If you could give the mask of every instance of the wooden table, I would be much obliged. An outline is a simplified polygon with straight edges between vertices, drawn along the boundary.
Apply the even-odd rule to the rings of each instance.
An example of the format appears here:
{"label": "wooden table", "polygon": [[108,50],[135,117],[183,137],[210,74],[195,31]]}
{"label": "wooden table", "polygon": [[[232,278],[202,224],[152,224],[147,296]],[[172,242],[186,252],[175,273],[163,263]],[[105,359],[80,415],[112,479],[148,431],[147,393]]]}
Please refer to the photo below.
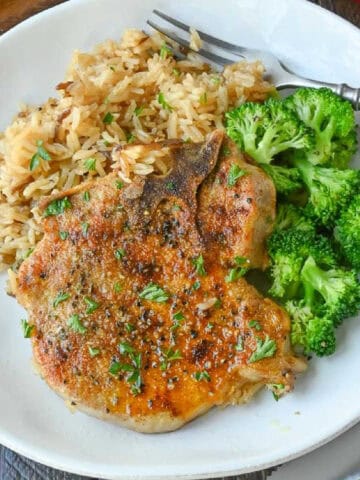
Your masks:
{"label": "wooden table", "polygon": [[[59,471],[43,466],[25,458],[0,445],[0,480],[81,480],[86,478]],[[45,9],[56,5],[68,0],[0,0],[0,34],[5,32],[16,24],[32,15]],[[360,0],[309,0],[349,20],[360,28]],[[265,478],[265,472],[257,472],[259,473],[238,476],[231,478],[239,480],[261,480]]]}

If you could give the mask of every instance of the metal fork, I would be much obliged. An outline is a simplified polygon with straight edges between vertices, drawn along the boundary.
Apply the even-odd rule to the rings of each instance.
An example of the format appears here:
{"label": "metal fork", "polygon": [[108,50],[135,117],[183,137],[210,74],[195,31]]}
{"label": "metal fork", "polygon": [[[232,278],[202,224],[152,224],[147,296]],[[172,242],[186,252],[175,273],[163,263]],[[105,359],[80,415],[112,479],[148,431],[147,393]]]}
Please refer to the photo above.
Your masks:
{"label": "metal fork", "polygon": [[[235,56],[249,61],[258,59],[262,61],[269,73],[269,79],[275,86],[279,90],[287,88],[308,87],[327,87],[342,97],[350,101],[355,110],[360,110],[360,88],[354,88],[344,83],[338,84],[313,80],[296,75],[271,53],[239,46],[212,36],[201,31],[197,30],[202,40],[208,44],[229,52]],[[184,39],[172,31],[167,30],[167,24],[174,26],[183,31],[189,32],[190,26],[166,14],[155,9],[152,14],[162,19],[165,23],[165,28],[150,20],[147,21],[148,25],[155,29],[187,50],[192,51],[189,41]],[[196,53],[209,60],[216,65],[223,67],[229,64],[234,63],[234,59],[227,58],[212,52],[204,48],[200,48]]]}

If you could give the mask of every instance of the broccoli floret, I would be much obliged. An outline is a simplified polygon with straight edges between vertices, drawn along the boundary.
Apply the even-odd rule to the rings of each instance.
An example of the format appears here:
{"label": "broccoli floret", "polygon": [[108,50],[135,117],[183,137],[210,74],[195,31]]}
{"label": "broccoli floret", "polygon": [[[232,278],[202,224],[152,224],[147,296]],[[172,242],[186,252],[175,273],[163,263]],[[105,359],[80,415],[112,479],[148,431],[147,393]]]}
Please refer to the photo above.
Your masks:
{"label": "broccoli floret", "polygon": [[312,230],[303,230],[295,228],[291,228],[286,230],[275,231],[269,239],[268,244],[268,249],[271,262],[270,274],[273,280],[269,293],[275,297],[284,298],[293,298],[298,292],[300,281],[300,273],[304,263],[308,256],[312,255],[321,265],[332,266],[336,264],[336,256],[332,249],[330,242],[327,238],[317,234]]}
{"label": "broccoli floret", "polygon": [[342,212],[336,224],[334,235],[336,240],[340,246],[344,256],[351,266],[360,272],[360,196],[358,193],[351,201],[347,209]]}
{"label": "broccoli floret", "polygon": [[295,168],[291,168],[275,165],[269,165],[261,164],[263,170],[270,176],[274,183],[277,192],[286,196],[287,195],[296,191],[300,190],[303,186],[302,180],[299,171]]}
{"label": "broccoli floret", "polygon": [[305,213],[302,208],[301,208],[289,203],[278,203],[277,208],[277,212],[274,229],[279,231],[284,230],[295,227],[298,230],[308,230],[315,231],[315,224],[310,218],[306,217]]}
{"label": "broccoli floret", "polygon": [[304,264],[301,273],[301,280],[307,292],[311,291],[320,294],[321,299],[314,301],[315,306],[313,309],[320,315],[325,315],[332,319],[335,326],[341,325],[342,320],[356,314],[360,306],[360,285],[357,277],[356,272],[338,267],[332,268],[329,270],[323,270],[311,255]]}
{"label": "broccoli floret", "polygon": [[226,131],[230,138],[244,151],[254,159],[260,163],[269,164],[278,153],[290,149],[312,149],[314,144],[314,139],[312,131],[306,127],[293,111],[287,108],[281,100],[270,99],[262,104],[248,102],[231,111],[226,114]]}
{"label": "broccoli floret", "polygon": [[291,343],[295,346],[301,346],[305,353],[313,352],[319,356],[324,356],[333,354],[336,348],[336,340],[333,321],[326,316],[322,317],[313,314],[309,305],[303,300],[299,301],[290,301],[286,303],[285,307],[291,319]]}
{"label": "broccoli floret", "polygon": [[356,191],[358,191],[360,184],[360,178],[359,171],[350,169],[342,170],[315,166],[305,159],[297,159],[295,162],[307,187],[309,194],[309,200],[306,209],[308,214],[315,217],[325,226],[331,226],[340,212],[345,208]]}
{"label": "broccoli floret", "polygon": [[285,104],[296,113],[303,122],[309,127],[314,130],[316,143],[315,148],[307,152],[307,159],[315,165],[327,165],[336,168],[344,168],[348,165],[350,160],[356,149],[355,122],[354,112],[352,108],[351,103],[343,99],[327,88],[300,88],[292,95],[285,100]]}

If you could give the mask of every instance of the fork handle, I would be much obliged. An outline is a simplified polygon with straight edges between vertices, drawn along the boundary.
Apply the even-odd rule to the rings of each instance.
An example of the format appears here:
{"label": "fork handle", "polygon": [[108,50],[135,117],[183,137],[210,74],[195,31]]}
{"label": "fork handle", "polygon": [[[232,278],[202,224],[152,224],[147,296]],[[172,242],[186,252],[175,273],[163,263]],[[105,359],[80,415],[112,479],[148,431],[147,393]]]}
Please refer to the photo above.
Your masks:
{"label": "fork handle", "polygon": [[330,89],[335,93],[347,100],[351,102],[355,110],[358,111],[360,110],[360,88],[354,88],[344,83],[338,84],[331,83],[318,81],[301,77],[298,77],[294,75],[290,75],[288,81],[277,87],[280,90],[285,88],[304,87],[316,87],[314,88],[326,87]]}

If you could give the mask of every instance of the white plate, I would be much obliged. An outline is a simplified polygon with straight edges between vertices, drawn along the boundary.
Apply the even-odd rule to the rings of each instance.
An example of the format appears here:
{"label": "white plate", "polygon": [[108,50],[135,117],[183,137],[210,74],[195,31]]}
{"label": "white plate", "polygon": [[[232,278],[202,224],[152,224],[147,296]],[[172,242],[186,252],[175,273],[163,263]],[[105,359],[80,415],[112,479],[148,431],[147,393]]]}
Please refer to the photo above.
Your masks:
{"label": "white plate", "polygon": [[[295,392],[276,404],[268,392],[262,392],[248,406],[215,410],[173,433],[158,435],[140,435],[99,421],[79,413],[72,415],[57,396],[34,373],[31,366],[30,343],[22,338],[19,322],[24,313],[13,300],[4,294],[5,276],[1,275],[0,292],[0,442],[17,451],[40,462],[65,470],[105,478],[195,478],[219,476],[255,470],[299,456],[330,440],[360,419],[360,348],[360,321],[349,321],[346,329],[339,329],[339,346],[335,356],[311,362],[309,370],[297,383]],[[356,85],[360,83],[360,31],[343,20],[307,2],[298,0],[170,0],[79,0],[64,4],[32,18],[0,38],[0,129],[10,121],[20,101],[41,102],[54,93],[54,87],[61,79],[73,48],[90,49],[94,44],[107,38],[118,38],[125,27],[134,26],[141,27],[155,5],[203,30],[231,41],[272,50],[292,68],[314,77]]]}

